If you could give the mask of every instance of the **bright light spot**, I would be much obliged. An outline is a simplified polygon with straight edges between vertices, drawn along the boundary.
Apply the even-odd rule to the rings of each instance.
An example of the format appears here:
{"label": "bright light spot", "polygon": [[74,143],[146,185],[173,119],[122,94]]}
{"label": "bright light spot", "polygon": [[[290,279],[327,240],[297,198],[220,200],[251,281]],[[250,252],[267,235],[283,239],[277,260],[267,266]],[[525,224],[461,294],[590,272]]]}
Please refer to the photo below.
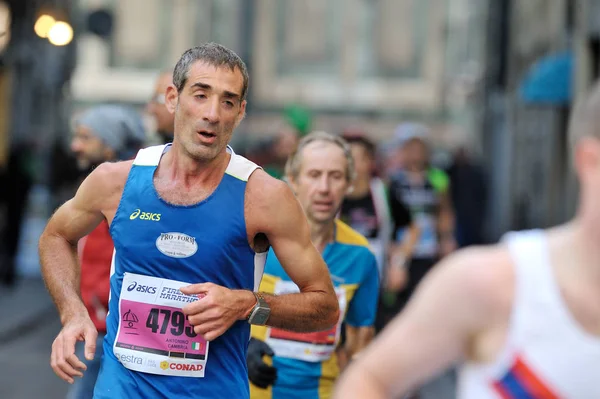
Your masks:
{"label": "bright light spot", "polygon": [[48,37],[49,32],[54,25],[56,21],[52,16],[46,15],[41,15],[37,20],[34,26],[34,31],[39,37],[44,38]]}
{"label": "bright light spot", "polygon": [[51,44],[58,46],[63,46],[69,44],[73,38],[73,29],[68,23],[60,21],[62,22],[57,22],[53,25],[48,33],[48,39]]}

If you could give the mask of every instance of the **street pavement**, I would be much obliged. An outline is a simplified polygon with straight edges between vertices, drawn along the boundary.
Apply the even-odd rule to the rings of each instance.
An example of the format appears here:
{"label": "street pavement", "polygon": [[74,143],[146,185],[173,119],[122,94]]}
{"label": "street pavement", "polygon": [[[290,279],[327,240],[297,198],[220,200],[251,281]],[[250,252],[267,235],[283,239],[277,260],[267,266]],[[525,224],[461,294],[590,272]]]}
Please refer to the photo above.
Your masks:
{"label": "street pavement", "polygon": [[60,329],[60,323],[57,313],[45,288],[41,279],[37,278],[21,279],[16,286],[10,289],[0,286],[0,371],[0,399],[64,399],[69,385],[56,377],[49,364],[50,353],[53,340]]}

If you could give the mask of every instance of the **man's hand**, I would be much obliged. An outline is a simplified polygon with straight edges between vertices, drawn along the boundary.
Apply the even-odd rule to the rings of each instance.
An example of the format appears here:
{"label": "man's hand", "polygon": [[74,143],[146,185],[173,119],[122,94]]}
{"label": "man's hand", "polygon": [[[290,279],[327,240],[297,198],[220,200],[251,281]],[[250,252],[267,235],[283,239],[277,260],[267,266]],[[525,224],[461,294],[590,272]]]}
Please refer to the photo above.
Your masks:
{"label": "man's hand", "polygon": [[263,356],[274,356],[274,352],[269,345],[262,341],[251,337],[249,344],[247,354],[247,363],[249,380],[255,385],[260,388],[265,389],[270,385],[274,384],[277,378],[277,369],[269,365],[263,360]]}
{"label": "man's hand", "polygon": [[84,316],[80,316],[67,321],[54,341],[52,346],[51,361],[51,366],[57,376],[71,384],[75,383],[73,377],[77,376],[82,377],[86,367],[84,363],[75,355],[75,347],[76,341],[85,341],[85,357],[88,361],[93,359],[96,348],[97,331],[93,323],[87,314]]}
{"label": "man's hand", "polygon": [[197,295],[201,299],[183,307],[183,313],[187,315],[189,321],[194,327],[194,331],[208,341],[212,341],[221,335],[235,322],[244,318],[257,301],[252,292],[244,290],[233,290],[211,283],[202,283],[200,284],[195,284],[180,288],[182,293],[188,295]]}

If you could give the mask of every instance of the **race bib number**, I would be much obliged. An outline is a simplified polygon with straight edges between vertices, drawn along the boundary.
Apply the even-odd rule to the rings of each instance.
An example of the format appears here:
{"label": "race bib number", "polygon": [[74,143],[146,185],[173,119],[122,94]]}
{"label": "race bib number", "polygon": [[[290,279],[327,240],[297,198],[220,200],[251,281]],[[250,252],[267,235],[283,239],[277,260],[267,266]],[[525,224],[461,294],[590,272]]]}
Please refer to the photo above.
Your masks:
{"label": "race bib number", "polygon": [[129,273],[124,273],[119,302],[119,322],[117,334],[113,348],[114,355],[126,368],[136,371],[162,375],[189,377],[204,377],[205,369],[208,355],[209,343],[194,332],[193,327],[182,311],[182,307],[199,299],[196,295],[184,295],[178,290],[189,283]]}
{"label": "race bib number", "polygon": [[[341,330],[341,326],[346,310],[346,297],[345,290],[341,288],[336,288],[336,292],[340,308],[340,318],[335,326],[328,330],[310,333],[299,333],[273,328],[268,329],[266,341],[274,351],[276,356],[301,360],[311,362],[321,362],[329,359],[335,350],[338,342]],[[279,280],[276,284],[275,289],[275,294],[294,293],[299,291],[298,287],[292,282]]]}

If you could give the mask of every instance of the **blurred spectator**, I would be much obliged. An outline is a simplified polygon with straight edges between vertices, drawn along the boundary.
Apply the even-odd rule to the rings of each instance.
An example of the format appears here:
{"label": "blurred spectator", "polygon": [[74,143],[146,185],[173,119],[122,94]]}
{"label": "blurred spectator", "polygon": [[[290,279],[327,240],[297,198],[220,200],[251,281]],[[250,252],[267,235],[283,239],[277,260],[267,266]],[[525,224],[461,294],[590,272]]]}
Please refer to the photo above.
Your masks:
{"label": "blurred spectator", "polygon": [[[364,132],[348,129],[342,135],[350,145],[354,161],[356,174],[352,191],[346,195],[340,211],[340,218],[368,239],[370,246],[377,259],[380,278],[384,282],[381,300],[379,304],[376,325],[378,331],[383,328],[386,323],[393,318],[399,309],[395,297],[406,282],[405,260],[410,258],[418,238],[418,227],[413,221],[409,210],[398,196],[388,196],[388,190],[385,183],[375,175],[375,166],[376,148],[374,143],[368,139]],[[394,232],[400,229],[405,229],[410,232],[403,237],[402,242],[395,243]]]}
{"label": "blurred spectator", "polygon": [[49,179],[49,187],[52,199],[51,208],[52,212],[60,205],[73,196],[77,188],[81,181],[82,173],[78,168],[76,158],[63,138],[59,138],[54,143],[51,149],[51,159]]}
{"label": "blurred spectator", "polygon": [[411,227],[414,232],[418,230],[415,225],[411,225],[412,220],[410,212],[399,197],[389,197],[386,185],[375,173],[375,165],[376,149],[375,145],[363,132],[352,130],[347,130],[341,135],[350,145],[354,160],[356,176],[353,185],[352,191],[347,194],[341,208],[340,218],[368,239],[378,261],[379,272],[382,279],[386,271],[384,266],[390,252],[397,256],[410,258],[416,238],[413,242],[409,240],[403,244],[389,248],[393,242],[394,232],[403,228]]}
{"label": "blurred spectator", "polygon": [[[426,126],[412,123],[404,123],[396,128],[394,136],[395,144],[399,149],[402,164],[402,168],[393,174],[390,185],[390,196],[400,198],[409,208],[419,228],[419,240],[406,269],[408,276],[406,285],[397,297],[397,307],[400,311],[409,300],[420,282],[440,258],[454,250],[456,246],[454,235],[454,215],[450,195],[450,179],[445,172],[432,166],[430,130]],[[453,393],[456,377],[451,371],[424,385],[419,391],[420,397],[435,397],[440,390],[449,389]],[[401,239],[406,232],[401,230],[397,234],[397,239]]]}
{"label": "blurred spectator", "polygon": [[27,205],[28,195],[35,179],[34,172],[34,146],[25,142],[11,148],[9,153],[8,160],[2,181],[1,200],[4,204],[6,217],[1,239],[4,246],[3,250],[5,259],[0,262],[0,283],[7,286],[13,286],[16,280],[16,258],[22,227],[22,221]]}
{"label": "blurred spectator", "polygon": [[168,111],[165,105],[165,93],[167,88],[172,82],[172,76],[173,72],[170,70],[161,73],[156,81],[153,95],[147,105],[147,112],[155,118],[157,132],[163,143],[167,143],[172,142],[174,129],[174,115]]}
{"label": "blurred spectator", "polygon": [[387,140],[380,145],[377,152],[378,155],[376,161],[376,168],[379,172],[379,175],[386,181],[390,181],[393,176],[403,167],[402,156],[402,148],[398,144],[398,140],[392,138],[391,140]]}
{"label": "blurred spectator", "polygon": [[278,127],[275,135],[266,141],[261,143],[248,153],[248,158],[254,162],[262,166],[267,173],[276,178],[283,178],[285,165],[289,156],[293,153],[300,138],[309,133],[312,126],[312,117],[308,110],[302,107],[294,105],[285,109],[282,122]]}
{"label": "blurred spectator", "polygon": [[484,244],[484,216],[486,211],[487,189],[483,168],[472,159],[465,147],[460,147],[456,152],[452,163],[448,171],[451,182],[451,195],[456,217],[456,237],[458,246],[461,247]]}
{"label": "blurred spectator", "polygon": [[[78,342],[76,348],[77,357],[86,364],[87,369],[82,378],[76,379],[69,392],[68,399],[78,399],[91,398],[99,371],[103,348],[102,341],[106,332],[106,323],[110,286],[110,270],[114,246],[109,231],[108,223],[104,220],[100,225],[78,243],[78,253],[81,266],[81,296],[93,322],[98,330],[95,360],[86,360],[84,353],[84,342]],[[146,137],[141,116],[131,109],[114,105],[101,105],[89,109],[76,119],[75,131],[71,144],[71,149],[75,155],[80,170],[88,172],[103,162],[131,159],[143,145]]]}
{"label": "blurred spectator", "polygon": [[312,116],[309,110],[299,105],[291,105],[286,107],[284,111],[284,117],[287,124],[291,127],[296,130],[297,134],[301,137],[306,135],[313,130],[313,123]]}
{"label": "blurred spectator", "polygon": [[[408,268],[409,275],[406,288],[402,291],[399,299],[402,304],[406,303],[421,280],[425,275],[438,260],[455,249],[454,226],[454,216],[451,203],[450,192],[450,180],[447,174],[442,170],[432,167],[430,163],[430,144],[429,129],[424,125],[409,123],[398,125],[394,135],[395,143],[400,149],[402,158],[403,168],[395,173],[392,177],[390,185],[390,195],[407,204],[420,230],[420,236]],[[404,232],[401,228],[396,232],[398,240],[402,239]]]}

